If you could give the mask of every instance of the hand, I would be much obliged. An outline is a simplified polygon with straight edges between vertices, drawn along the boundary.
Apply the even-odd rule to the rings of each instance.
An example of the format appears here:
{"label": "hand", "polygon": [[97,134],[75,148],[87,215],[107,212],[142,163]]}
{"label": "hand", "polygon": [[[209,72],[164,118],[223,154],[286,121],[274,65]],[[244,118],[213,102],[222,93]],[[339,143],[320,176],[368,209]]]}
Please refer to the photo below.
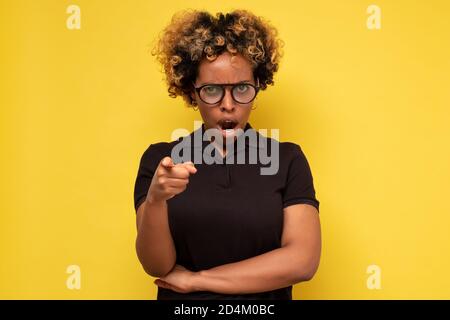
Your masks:
{"label": "hand", "polygon": [[197,170],[192,162],[187,162],[178,164],[174,164],[171,158],[167,156],[162,159],[159,164],[152,179],[147,196],[147,200],[151,202],[165,201],[184,191],[186,188],[191,174],[195,174]]}
{"label": "hand", "polygon": [[197,291],[194,285],[194,281],[196,273],[189,270],[180,265],[175,265],[173,269],[164,277],[158,278],[154,282],[157,286],[168,289],[180,293],[187,293]]}

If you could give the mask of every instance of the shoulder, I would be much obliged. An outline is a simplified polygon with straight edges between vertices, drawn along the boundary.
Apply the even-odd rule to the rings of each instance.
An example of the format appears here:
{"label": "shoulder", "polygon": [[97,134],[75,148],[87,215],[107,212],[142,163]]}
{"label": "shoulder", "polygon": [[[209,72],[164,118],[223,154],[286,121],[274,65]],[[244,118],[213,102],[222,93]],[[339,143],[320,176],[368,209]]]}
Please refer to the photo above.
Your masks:
{"label": "shoulder", "polygon": [[279,152],[281,153],[279,154],[283,154],[286,159],[288,159],[289,163],[296,162],[300,162],[304,163],[309,166],[308,162],[307,157],[305,153],[300,144],[292,142],[282,142],[284,143],[280,143],[284,146],[279,148],[284,150]]}
{"label": "shoulder", "polygon": [[171,142],[155,142],[157,143],[152,143],[145,149],[144,154],[144,155],[149,156],[157,154],[161,154],[166,152],[166,151],[171,149],[171,144],[174,144]]}
{"label": "shoulder", "polygon": [[300,156],[304,156],[303,151],[300,145],[296,143],[292,142],[280,142],[280,154],[282,154],[286,156],[294,158]]}
{"label": "shoulder", "polygon": [[285,141],[281,142],[275,138],[267,136],[258,132],[259,146],[264,149],[268,149],[265,151],[269,154],[272,154],[272,150],[278,153],[280,161],[285,162],[290,162],[297,158],[306,158],[304,153],[300,144],[290,141]]}
{"label": "shoulder", "polygon": [[152,156],[159,155],[163,155],[170,154],[171,151],[174,146],[182,141],[183,137],[181,137],[176,140],[169,142],[166,141],[158,142],[151,143],[145,150],[143,154],[143,156],[151,157]]}
{"label": "shoulder", "polygon": [[277,144],[279,149],[279,150],[280,159],[287,161],[293,160],[294,159],[300,157],[304,158],[305,156],[302,149],[300,145],[294,142],[289,141],[281,142],[273,138],[268,138],[267,137],[268,141],[267,145],[270,146],[270,149],[273,149],[273,146]]}
{"label": "shoulder", "polygon": [[166,156],[170,155],[171,151],[173,147],[178,141],[178,140],[170,142],[158,142],[152,143],[146,147],[141,157],[141,165],[151,166],[159,163],[160,160]]}
{"label": "shoulder", "polygon": [[280,145],[280,160],[281,166],[285,166],[287,168],[307,168],[309,171],[309,163],[305,154],[300,144],[292,142],[281,142]]}

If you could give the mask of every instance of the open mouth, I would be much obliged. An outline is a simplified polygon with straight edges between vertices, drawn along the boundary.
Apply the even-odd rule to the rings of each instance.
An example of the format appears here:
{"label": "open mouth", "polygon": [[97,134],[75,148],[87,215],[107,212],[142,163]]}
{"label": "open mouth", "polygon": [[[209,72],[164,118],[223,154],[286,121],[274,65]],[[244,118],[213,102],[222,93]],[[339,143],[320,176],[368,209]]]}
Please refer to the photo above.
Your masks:
{"label": "open mouth", "polygon": [[225,137],[229,136],[234,135],[235,130],[238,124],[238,122],[234,120],[222,120],[218,123],[222,131],[222,133]]}
{"label": "open mouth", "polygon": [[237,126],[237,122],[233,120],[223,120],[219,121],[219,126],[220,126],[222,130],[229,130],[233,129]]}

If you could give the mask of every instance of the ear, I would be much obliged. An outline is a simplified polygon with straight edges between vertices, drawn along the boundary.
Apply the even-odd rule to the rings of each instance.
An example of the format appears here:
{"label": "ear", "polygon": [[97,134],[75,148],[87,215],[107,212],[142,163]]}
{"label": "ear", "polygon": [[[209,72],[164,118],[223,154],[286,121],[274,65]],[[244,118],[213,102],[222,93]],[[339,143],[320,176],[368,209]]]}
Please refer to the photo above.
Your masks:
{"label": "ear", "polygon": [[195,85],[192,81],[191,86],[191,87],[190,94],[189,92],[192,101],[196,101],[195,86]]}
{"label": "ear", "polygon": [[195,92],[193,91],[191,91],[190,95],[191,99],[195,104],[196,101]]}

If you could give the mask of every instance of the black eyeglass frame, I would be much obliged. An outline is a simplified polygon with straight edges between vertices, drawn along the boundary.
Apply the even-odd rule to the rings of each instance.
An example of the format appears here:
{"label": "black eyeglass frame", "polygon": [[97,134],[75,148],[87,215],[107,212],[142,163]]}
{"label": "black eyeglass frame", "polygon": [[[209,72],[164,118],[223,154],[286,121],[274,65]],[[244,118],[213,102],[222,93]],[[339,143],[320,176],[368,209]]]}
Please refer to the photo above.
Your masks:
{"label": "black eyeglass frame", "polygon": [[[226,91],[224,87],[228,87],[230,86],[232,87],[231,91],[231,95],[233,99],[236,103],[243,104],[248,104],[252,102],[256,97],[260,88],[260,87],[247,82],[241,82],[239,83],[230,84],[228,83],[215,83],[205,84],[199,87],[195,87],[195,86],[194,82],[192,85],[200,99],[206,104],[211,105],[215,105],[221,102],[223,99],[226,93]],[[255,94],[253,98],[248,102],[244,103],[240,102],[235,99],[233,91],[235,87],[239,86],[242,85],[248,85],[254,88],[255,92]],[[200,94],[201,89],[208,86],[217,86],[222,88],[222,95],[218,101],[218,102],[213,103],[209,103],[203,100]]]}

